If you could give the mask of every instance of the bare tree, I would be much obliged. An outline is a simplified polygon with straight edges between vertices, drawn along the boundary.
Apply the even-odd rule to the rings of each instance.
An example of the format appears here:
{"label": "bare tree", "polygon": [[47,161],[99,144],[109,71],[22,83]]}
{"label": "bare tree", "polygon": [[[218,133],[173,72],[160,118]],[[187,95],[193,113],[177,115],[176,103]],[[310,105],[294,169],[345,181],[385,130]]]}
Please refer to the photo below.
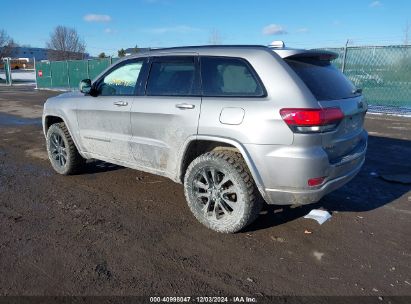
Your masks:
{"label": "bare tree", "polygon": [[80,59],[84,59],[85,51],[85,43],[79,36],[75,29],[59,25],[54,30],[50,35],[50,39],[46,45],[49,50],[48,55],[49,60],[61,60]]}
{"label": "bare tree", "polygon": [[411,28],[411,25],[408,20],[404,28],[404,39],[403,43],[404,45],[408,45],[409,43],[409,36]]}
{"label": "bare tree", "polygon": [[218,45],[222,43],[222,41],[221,36],[219,31],[215,29],[214,29],[210,31],[209,42],[211,45]]}
{"label": "bare tree", "polygon": [[7,33],[4,29],[0,29],[0,59],[5,57],[9,57],[11,54],[13,50],[13,48],[17,46],[17,45],[13,40],[13,39],[9,37]]}

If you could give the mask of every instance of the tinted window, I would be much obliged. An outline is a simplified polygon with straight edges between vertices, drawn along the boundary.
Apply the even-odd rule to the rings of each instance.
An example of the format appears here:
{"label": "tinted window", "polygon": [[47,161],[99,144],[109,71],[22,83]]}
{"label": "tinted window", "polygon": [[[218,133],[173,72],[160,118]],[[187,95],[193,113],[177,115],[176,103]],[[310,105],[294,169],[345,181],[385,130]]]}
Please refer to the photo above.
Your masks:
{"label": "tinted window", "polygon": [[298,75],[304,82],[313,94],[318,100],[331,100],[348,98],[356,96],[354,85],[346,78],[344,74],[337,69],[328,61],[324,61],[313,59],[302,59],[300,60],[285,60],[289,65]]}
{"label": "tinted window", "polygon": [[134,62],[128,63],[117,68],[107,74],[103,79],[99,85],[98,89],[99,95],[105,96],[126,95],[134,95],[136,83],[143,64],[142,60],[138,62]]}
{"label": "tinted window", "polygon": [[201,72],[203,91],[203,95],[208,96],[238,96],[242,97],[253,96],[262,96],[264,93],[262,88],[254,76],[250,67],[244,60],[236,58],[203,57],[202,57],[201,60]]}
{"label": "tinted window", "polygon": [[190,57],[183,58],[171,59],[163,58],[155,60],[152,64],[147,84],[146,91],[146,95],[163,96],[165,95],[170,96],[177,96],[192,95],[196,94],[195,77],[195,67],[194,58]]}

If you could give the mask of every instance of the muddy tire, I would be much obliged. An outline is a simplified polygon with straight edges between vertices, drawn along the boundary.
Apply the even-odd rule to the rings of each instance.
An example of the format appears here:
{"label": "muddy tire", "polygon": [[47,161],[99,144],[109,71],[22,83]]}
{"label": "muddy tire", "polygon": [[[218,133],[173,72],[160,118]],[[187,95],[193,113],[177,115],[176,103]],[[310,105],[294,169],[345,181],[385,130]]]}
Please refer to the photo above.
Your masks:
{"label": "muddy tire", "polygon": [[205,153],[194,160],[189,166],[185,174],[184,185],[185,195],[190,209],[196,218],[207,227],[215,231],[223,233],[234,233],[240,231],[255,220],[258,216],[262,207],[262,202],[257,189],[245,162],[239,153],[223,150]]}
{"label": "muddy tire", "polygon": [[85,159],[81,157],[69,133],[67,128],[64,123],[57,123],[50,126],[47,133],[47,140],[46,140],[48,156],[52,166],[55,171],[60,174],[65,175],[70,175],[78,173],[84,168],[85,163]]}

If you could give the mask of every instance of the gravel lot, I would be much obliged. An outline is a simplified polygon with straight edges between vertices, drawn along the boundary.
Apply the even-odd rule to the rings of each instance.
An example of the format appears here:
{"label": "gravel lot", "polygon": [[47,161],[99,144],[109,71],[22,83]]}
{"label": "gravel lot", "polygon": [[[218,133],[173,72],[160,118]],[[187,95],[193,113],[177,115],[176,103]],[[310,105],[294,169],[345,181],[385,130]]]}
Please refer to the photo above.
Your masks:
{"label": "gravel lot", "polygon": [[[182,186],[164,178],[100,162],[90,162],[84,174],[66,177],[55,174],[48,162],[40,120],[43,101],[59,92],[37,91],[27,87],[12,88],[0,87],[0,271],[0,295],[257,295],[411,295],[411,185],[383,181],[378,175],[411,173],[411,118],[374,115],[367,115],[366,127],[370,134],[367,160],[360,174],[345,187],[332,193],[315,205],[292,208],[267,207],[257,221],[244,232],[233,235],[218,234],[206,229],[194,219],[186,205]],[[314,208],[324,208],[332,213],[332,218],[322,225],[302,217]]]}

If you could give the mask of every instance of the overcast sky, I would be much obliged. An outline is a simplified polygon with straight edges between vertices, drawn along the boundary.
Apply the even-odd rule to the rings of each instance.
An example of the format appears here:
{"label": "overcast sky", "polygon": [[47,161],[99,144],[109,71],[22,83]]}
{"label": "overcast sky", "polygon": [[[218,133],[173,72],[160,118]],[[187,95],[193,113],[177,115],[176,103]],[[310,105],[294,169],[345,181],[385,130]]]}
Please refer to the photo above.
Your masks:
{"label": "overcast sky", "polygon": [[402,43],[404,39],[404,29],[408,20],[411,25],[411,0],[390,0],[372,1],[368,0],[320,1],[286,0],[282,1],[268,0],[168,0],[88,0],[78,1],[42,0],[24,1],[17,6],[10,0],[0,0],[1,8],[0,26],[19,44],[27,44],[37,47],[44,47],[53,28],[59,24],[75,28],[86,43],[88,52],[93,55],[103,52],[107,54],[117,54],[117,49],[131,47],[156,47],[209,44],[212,31],[223,44],[268,44],[274,40],[283,40],[290,46],[311,48],[343,45],[348,37],[357,45],[368,44],[381,45]]}

